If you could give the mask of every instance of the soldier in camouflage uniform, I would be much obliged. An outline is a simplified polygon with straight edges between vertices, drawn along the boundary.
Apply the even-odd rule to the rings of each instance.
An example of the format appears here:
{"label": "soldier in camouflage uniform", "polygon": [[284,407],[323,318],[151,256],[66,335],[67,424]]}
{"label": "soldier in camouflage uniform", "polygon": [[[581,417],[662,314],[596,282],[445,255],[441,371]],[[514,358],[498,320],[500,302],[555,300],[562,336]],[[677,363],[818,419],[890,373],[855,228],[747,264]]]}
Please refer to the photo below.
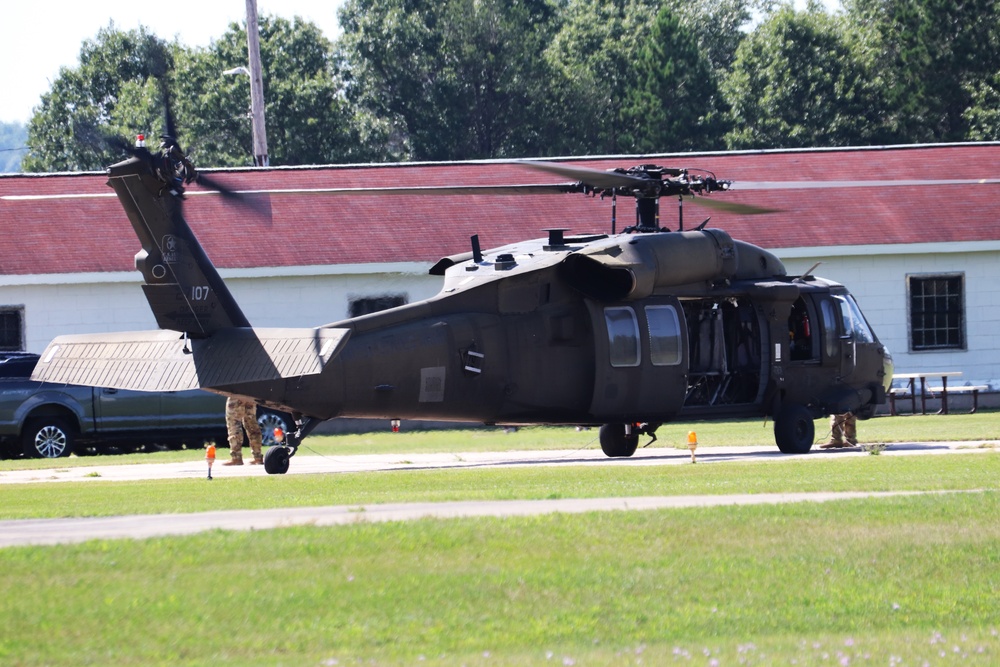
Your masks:
{"label": "soldier in camouflage uniform", "polygon": [[226,419],[231,459],[221,465],[243,465],[242,452],[241,453],[245,429],[253,455],[250,465],[263,464],[262,447],[262,435],[260,427],[256,419],[256,405],[254,401],[234,396],[229,396],[226,403]]}

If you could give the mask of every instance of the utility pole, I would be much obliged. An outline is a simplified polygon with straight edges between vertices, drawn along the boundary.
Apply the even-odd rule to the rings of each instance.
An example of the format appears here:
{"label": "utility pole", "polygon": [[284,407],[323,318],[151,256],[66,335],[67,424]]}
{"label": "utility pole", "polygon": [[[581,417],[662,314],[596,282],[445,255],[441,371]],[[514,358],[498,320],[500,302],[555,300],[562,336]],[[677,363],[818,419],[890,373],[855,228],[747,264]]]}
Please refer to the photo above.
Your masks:
{"label": "utility pole", "polygon": [[260,56],[259,31],[256,0],[246,0],[246,15],[248,42],[248,50],[250,79],[251,109],[253,141],[254,165],[260,167],[269,166],[265,124],[262,72]]}

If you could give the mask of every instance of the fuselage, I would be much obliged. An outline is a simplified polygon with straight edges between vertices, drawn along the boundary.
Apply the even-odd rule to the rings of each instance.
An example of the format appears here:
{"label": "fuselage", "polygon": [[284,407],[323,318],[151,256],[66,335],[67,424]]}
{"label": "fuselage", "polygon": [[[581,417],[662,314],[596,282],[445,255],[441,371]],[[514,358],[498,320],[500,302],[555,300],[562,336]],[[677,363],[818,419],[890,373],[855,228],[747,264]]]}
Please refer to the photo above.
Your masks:
{"label": "fuselage", "polygon": [[718,230],[699,232],[580,237],[555,246],[542,239],[497,249],[479,258],[447,258],[435,268],[446,275],[442,292],[429,300],[327,325],[352,332],[345,348],[319,375],[289,378],[280,392],[270,387],[278,404],[323,419],[339,416],[529,424],[663,423],[681,416],[701,417],[772,414],[789,400],[803,404],[816,414],[862,410],[883,402],[892,362],[843,286],[816,277],[789,278],[775,256],[747,243],[735,242]]}

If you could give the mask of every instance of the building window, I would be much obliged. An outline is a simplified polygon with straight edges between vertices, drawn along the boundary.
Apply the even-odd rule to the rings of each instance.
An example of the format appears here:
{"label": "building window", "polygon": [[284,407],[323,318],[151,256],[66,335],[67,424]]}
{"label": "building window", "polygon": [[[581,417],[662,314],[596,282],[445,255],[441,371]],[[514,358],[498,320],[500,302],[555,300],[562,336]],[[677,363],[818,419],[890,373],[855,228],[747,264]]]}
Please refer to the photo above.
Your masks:
{"label": "building window", "polygon": [[907,276],[908,284],[910,319],[910,346],[912,351],[952,349],[965,349],[964,277],[961,273],[950,275],[918,276]]}
{"label": "building window", "polygon": [[22,305],[17,307],[0,307],[0,351],[23,351],[24,347],[24,309]]}
{"label": "building window", "polygon": [[398,294],[394,295],[382,295],[371,297],[362,297],[349,300],[349,317],[352,318],[404,305],[408,302],[407,298],[405,294]]}

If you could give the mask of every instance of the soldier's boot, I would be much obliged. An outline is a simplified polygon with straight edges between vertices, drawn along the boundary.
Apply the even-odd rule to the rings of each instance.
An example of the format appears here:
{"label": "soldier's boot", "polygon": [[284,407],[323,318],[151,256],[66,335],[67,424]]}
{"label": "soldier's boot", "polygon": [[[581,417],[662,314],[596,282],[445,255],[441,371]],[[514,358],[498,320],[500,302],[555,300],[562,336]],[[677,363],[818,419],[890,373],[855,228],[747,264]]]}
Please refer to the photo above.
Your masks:
{"label": "soldier's boot", "polygon": [[838,441],[831,438],[829,441],[821,445],[820,444],[820,449],[842,448],[846,446],[844,443]]}
{"label": "soldier's boot", "polygon": [[231,454],[231,459],[221,464],[224,466],[239,466],[244,465],[241,452],[236,454]]}
{"label": "soldier's boot", "polygon": [[845,424],[844,434],[846,442],[845,447],[854,447],[858,446],[856,426],[852,421]]}
{"label": "soldier's boot", "polygon": [[260,453],[255,453],[252,461],[249,462],[249,465],[262,465],[264,462],[263,455]]}

